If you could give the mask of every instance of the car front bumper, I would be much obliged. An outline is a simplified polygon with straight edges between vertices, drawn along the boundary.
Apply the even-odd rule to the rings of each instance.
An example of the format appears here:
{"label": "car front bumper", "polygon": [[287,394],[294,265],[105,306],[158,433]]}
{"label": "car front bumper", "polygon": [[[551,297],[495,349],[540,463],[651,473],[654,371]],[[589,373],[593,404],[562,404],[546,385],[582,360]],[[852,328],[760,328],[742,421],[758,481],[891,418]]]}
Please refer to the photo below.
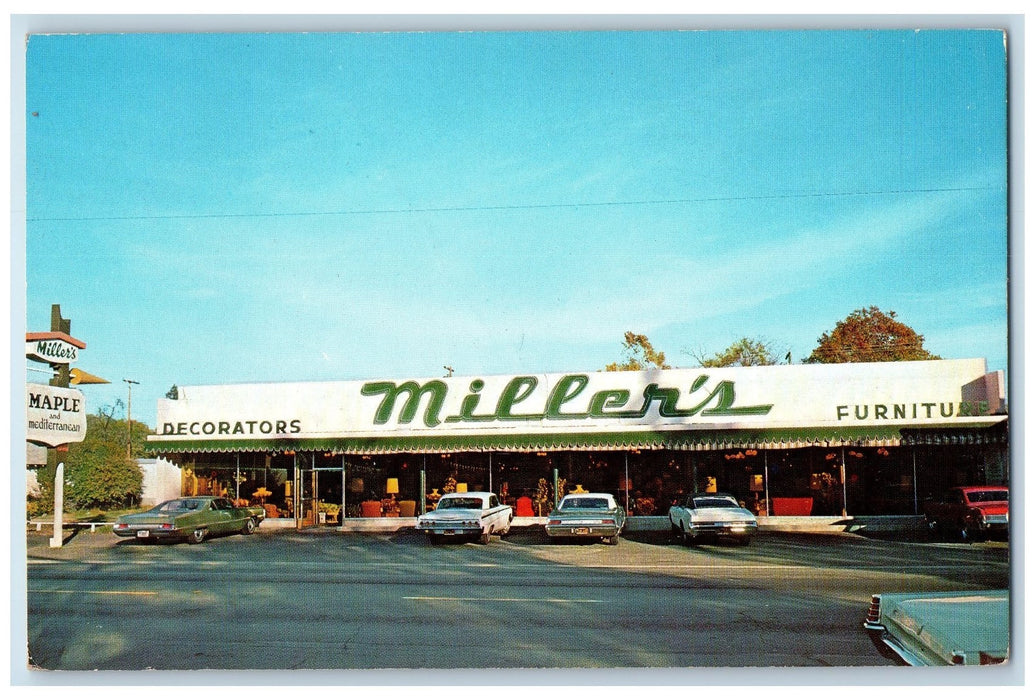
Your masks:
{"label": "car front bumper", "polygon": [[979,526],[982,532],[993,534],[1004,534],[1008,533],[1009,527],[1008,516],[991,516],[979,522]]}
{"label": "car front bumper", "polygon": [[712,523],[691,523],[689,531],[692,536],[720,536],[739,537],[750,536],[756,533],[758,528],[757,523],[739,523],[716,522]]}

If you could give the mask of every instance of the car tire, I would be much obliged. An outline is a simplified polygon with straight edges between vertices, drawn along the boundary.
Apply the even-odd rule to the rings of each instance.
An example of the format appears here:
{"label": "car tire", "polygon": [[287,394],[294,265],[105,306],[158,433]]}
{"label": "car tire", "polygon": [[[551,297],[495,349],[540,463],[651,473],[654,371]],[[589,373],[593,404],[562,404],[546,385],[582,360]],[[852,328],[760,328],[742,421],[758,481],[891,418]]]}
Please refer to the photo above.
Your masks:
{"label": "car tire", "polygon": [[738,546],[749,546],[751,537],[738,537],[735,541]]}
{"label": "car tire", "polygon": [[195,528],[188,536],[186,541],[190,544],[199,544],[204,541],[207,535],[207,529],[203,528]]}
{"label": "car tire", "polygon": [[618,534],[616,534],[608,538],[605,538],[605,542],[610,545],[614,546],[618,544],[620,538]]}
{"label": "car tire", "polygon": [[692,546],[695,542],[695,537],[691,534],[684,528],[681,531],[682,540],[684,545],[688,546]]}
{"label": "car tire", "polygon": [[428,539],[429,543],[433,545],[438,545],[442,543],[442,539],[439,535],[428,533]]}
{"label": "car tire", "polygon": [[488,531],[481,533],[478,539],[479,543],[483,545],[489,544],[491,540],[491,535]]}
{"label": "car tire", "polygon": [[246,535],[251,535],[255,531],[257,526],[253,518],[248,518],[244,523],[241,530],[241,534]]}
{"label": "car tire", "polygon": [[941,527],[938,521],[933,519],[927,521],[927,527],[930,538],[935,540],[939,538],[941,530]]}
{"label": "car tire", "polygon": [[963,523],[959,528],[959,536],[962,542],[978,542],[982,540],[980,530],[968,523]]}

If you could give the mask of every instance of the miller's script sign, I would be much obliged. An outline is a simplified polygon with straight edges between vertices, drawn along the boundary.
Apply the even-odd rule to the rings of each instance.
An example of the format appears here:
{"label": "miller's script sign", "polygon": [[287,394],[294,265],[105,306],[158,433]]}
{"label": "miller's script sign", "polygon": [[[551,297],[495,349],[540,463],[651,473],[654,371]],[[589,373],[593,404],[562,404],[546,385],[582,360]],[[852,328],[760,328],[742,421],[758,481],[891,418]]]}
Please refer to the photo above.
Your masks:
{"label": "miller's script sign", "polygon": [[666,418],[701,416],[729,416],[766,415],[773,405],[735,406],[735,390],[733,381],[721,381],[706,389],[708,375],[699,375],[689,388],[690,404],[682,408],[678,406],[683,393],[679,387],[663,387],[655,383],[648,384],[640,396],[634,397],[628,389],[609,389],[593,392],[588,398],[588,407],[574,408],[572,404],[584,405],[585,401],[577,401],[589,385],[589,376],[585,374],[564,375],[551,389],[544,404],[536,405],[530,399],[539,383],[536,375],[516,376],[506,384],[491,410],[478,412],[485,383],[481,378],[472,380],[456,414],[441,416],[450,387],[442,380],[431,380],[419,385],[415,380],[399,383],[386,381],[365,383],[361,390],[362,395],[382,397],[374,416],[374,425],[388,424],[401,400],[397,421],[403,425],[413,421],[424,398],[425,409],[422,418],[424,425],[434,427],[442,423],[477,423],[519,421],[565,421],[595,419],[643,419],[653,404],[657,406],[658,416]]}
{"label": "miller's script sign", "polygon": [[70,364],[78,360],[80,350],[85,349],[85,344],[65,334],[56,332],[47,333],[27,333],[26,338],[26,357],[32,360],[53,365]]}

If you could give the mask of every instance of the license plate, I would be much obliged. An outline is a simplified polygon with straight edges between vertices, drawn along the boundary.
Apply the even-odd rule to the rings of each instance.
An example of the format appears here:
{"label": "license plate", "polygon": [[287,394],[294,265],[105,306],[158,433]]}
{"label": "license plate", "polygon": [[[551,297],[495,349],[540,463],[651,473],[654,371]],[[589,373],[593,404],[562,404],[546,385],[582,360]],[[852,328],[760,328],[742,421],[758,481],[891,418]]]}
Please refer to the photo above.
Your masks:
{"label": "license plate", "polygon": [[589,533],[589,528],[574,528],[572,532],[576,535],[588,535]]}
{"label": "license plate", "polygon": [[150,536],[150,532],[147,530],[140,530],[136,532],[136,537],[139,538],[147,538]]}
{"label": "license plate", "polygon": [[456,531],[452,530],[445,530],[441,532],[444,535],[454,535]]}

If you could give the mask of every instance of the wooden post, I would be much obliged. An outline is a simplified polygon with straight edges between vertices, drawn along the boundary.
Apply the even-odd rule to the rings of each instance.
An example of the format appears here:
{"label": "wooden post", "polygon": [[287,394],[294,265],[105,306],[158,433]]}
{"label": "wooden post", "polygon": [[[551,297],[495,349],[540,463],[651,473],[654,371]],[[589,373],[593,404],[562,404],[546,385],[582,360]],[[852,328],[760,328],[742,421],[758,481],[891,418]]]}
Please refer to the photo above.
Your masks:
{"label": "wooden post", "polygon": [[56,468],[54,486],[54,518],[53,535],[50,541],[50,548],[60,548],[63,543],[63,503],[64,463],[60,462]]}

